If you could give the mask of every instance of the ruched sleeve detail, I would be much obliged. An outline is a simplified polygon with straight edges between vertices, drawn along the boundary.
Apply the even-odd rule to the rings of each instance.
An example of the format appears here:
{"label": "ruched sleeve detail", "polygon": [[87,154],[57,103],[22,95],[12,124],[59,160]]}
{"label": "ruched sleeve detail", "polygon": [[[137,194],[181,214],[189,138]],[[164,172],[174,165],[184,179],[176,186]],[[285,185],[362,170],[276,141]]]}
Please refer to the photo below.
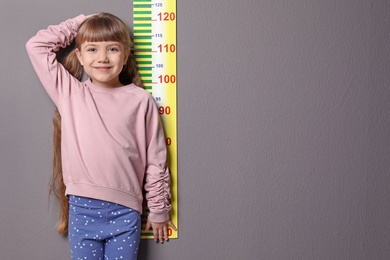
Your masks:
{"label": "ruched sleeve detail", "polygon": [[169,220],[169,212],[171,208],[170,177],[170,173],[166,163],[166,159],[167,155],[165,137],[156,104],[152,98],[149,101],[146,116],[146,126],[147,132],[146,136],[147,146],[147,160],[145,180],[145,184],[144,188],[146,192],[146,199],[150,211],[149,220],[153,222],[160,223]]}

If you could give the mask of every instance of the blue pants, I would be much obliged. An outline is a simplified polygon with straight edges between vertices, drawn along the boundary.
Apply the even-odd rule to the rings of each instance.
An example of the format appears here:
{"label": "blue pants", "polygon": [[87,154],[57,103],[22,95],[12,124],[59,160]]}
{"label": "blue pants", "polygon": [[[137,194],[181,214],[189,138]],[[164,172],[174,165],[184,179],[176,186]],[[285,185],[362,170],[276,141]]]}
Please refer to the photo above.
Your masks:
{"label": "blue pants", "polygon": [[137,259],[141,227],[141,220],[140,213],[124,206],[109,202],[82,197],[72,196],[69,197],[69,239],[71,255],[72,260],[80,259],[107,260],[123,259],[126,260]]}

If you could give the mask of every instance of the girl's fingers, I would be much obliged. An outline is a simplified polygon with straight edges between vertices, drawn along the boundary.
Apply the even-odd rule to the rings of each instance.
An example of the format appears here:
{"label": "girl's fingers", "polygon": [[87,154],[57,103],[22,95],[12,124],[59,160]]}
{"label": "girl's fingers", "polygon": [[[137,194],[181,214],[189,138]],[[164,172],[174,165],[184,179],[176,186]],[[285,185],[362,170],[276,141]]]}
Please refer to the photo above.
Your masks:
{"label": "girl's fingers", "polygon": [[154,238],[155,242],[158,242],[159,237],[158,236],[158,230],[156,229],[153,230]]}
{"label": "girl's fingers", "polygon": [[166,224],[163,228],[163,232],[164,238],[167,242],[169,238],[168,237],[168,230]]}
{"label": "girl's fingers", "polygon": [[171,228],[172,227],[173,230],[177,231],[177,229],[175,225],[174,225],[172,221],[169,221],[168,224]]}
{"label": "girl's fingers", "polygon": [[159,239],[160,243],[163,243],[164,241],[164,237],[163,230],[161,229],[158,230],[159,234]]}

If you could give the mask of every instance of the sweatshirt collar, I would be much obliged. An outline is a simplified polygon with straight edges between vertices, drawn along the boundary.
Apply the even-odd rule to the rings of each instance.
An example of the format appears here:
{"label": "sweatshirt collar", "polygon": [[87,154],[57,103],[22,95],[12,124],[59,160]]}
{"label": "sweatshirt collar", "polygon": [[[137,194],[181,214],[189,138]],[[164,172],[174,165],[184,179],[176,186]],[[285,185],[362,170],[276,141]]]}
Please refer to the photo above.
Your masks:
{"label": "sweatshirt collar", "polygon": [[117,92],[121,92],[124,90],[135,87],[135,85],[133,84],[126,85],[121,87],[113,87],[115,88],[97,86],[94,84],[92,82],[90,78],[83,82],[91,89],[96,92],[106,92],[110,93]]}

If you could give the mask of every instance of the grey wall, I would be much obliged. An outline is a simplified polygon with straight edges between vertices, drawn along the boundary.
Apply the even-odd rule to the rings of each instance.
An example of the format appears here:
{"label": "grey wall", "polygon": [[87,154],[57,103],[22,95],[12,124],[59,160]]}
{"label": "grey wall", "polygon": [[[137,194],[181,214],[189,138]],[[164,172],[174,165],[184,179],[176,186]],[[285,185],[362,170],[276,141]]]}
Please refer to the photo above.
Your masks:
{"label": "grey wall", "polygon": [[[164,245],[157,245],[150,241],[142,241],[140,259],[352,259],[388,259],[390,254],[390,141],[389,137],[390,81],[390,6],[388,0],[296,0],[292,1],[272,0],[220,0],[200,1],[180,0],[177,4],[178,32],[179,230],[179,238]],[[115,13],[131,24],[131,4],[126,1],[57,1],[41,0],[19,1],[3,0],[0,4],[0,76],[1,80],[0,111],[0,259],[68,259],[67,241],[56,234],[53,227],[57,218],[55,204],[47,200],[47,185],[50,173],[52,104],[42,89],[31,67],[24,49],[25,41],[39,29],[81,13],[108,11]]]}

